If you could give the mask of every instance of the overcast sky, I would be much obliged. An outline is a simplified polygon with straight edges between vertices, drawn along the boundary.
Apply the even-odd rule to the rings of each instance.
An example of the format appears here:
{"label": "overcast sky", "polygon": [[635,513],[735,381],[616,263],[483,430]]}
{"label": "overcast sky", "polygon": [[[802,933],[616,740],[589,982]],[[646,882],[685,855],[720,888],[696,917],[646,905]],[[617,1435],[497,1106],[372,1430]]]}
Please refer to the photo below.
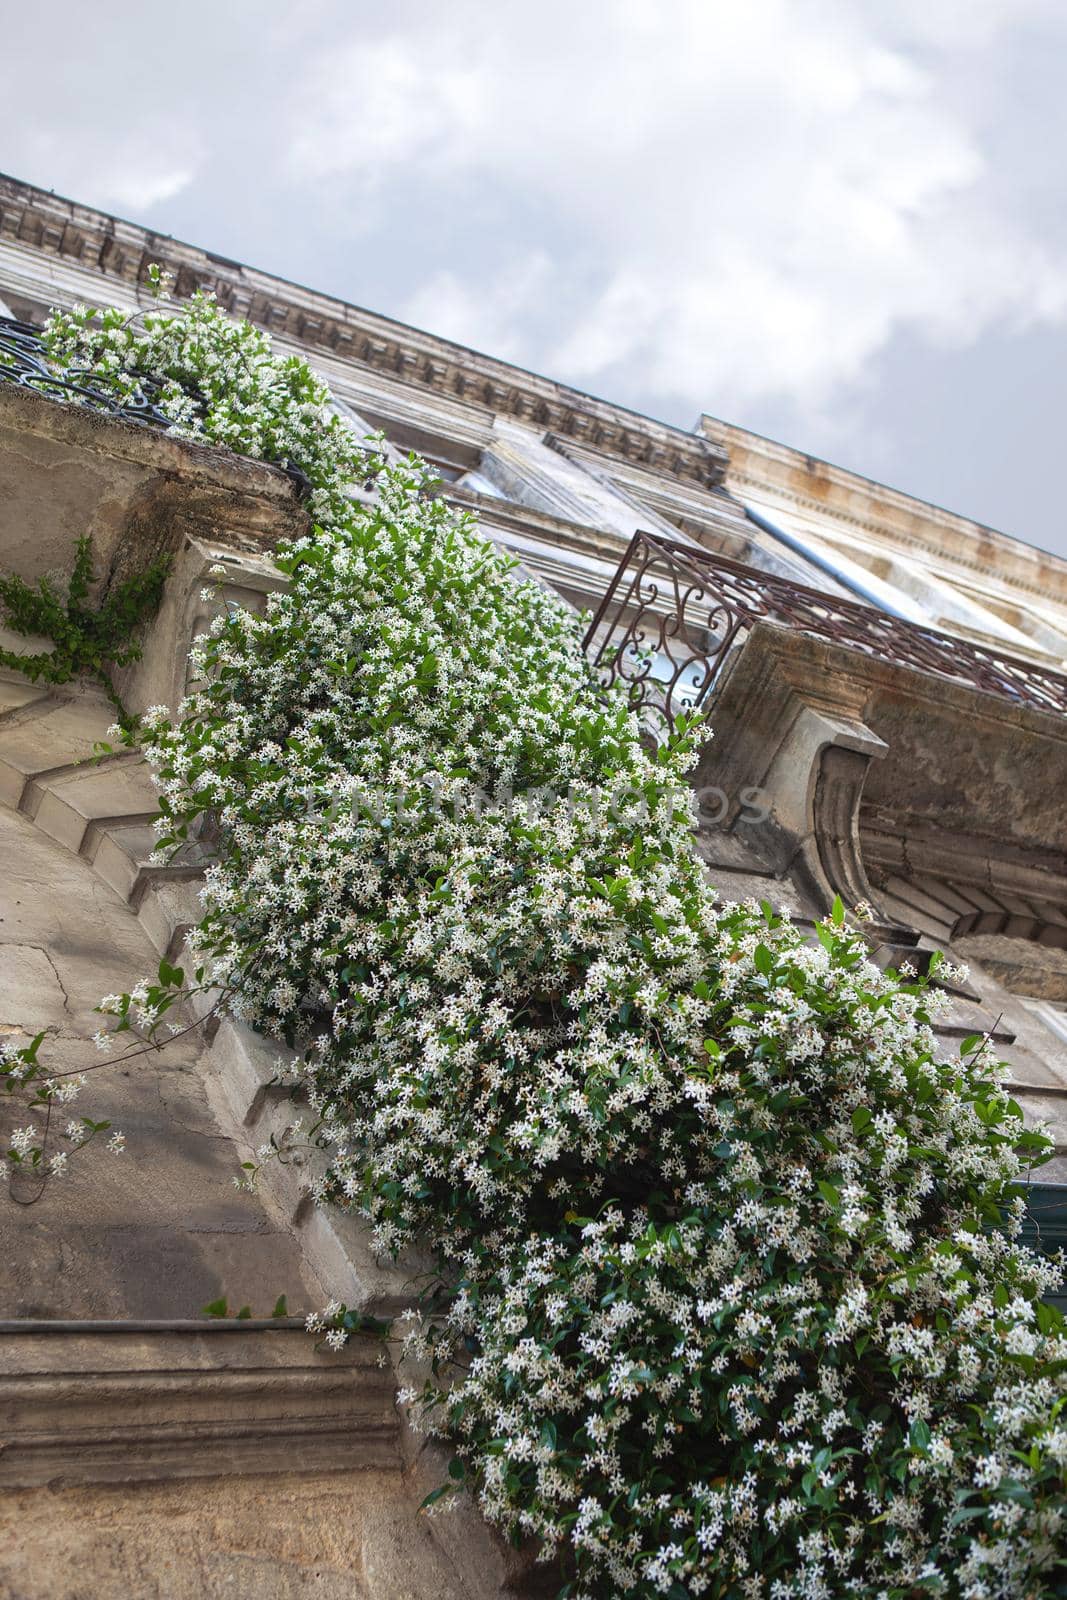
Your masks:
{"label": "overcast sky", "polygon": [[1063,0],[430,0],[188,0],[172,9],[126,0],[0,0],[0,169],[689,427],[703,410],[864,472],[1067,555],[1067,514],[1061,485],[1067,357],[1067,3]]}

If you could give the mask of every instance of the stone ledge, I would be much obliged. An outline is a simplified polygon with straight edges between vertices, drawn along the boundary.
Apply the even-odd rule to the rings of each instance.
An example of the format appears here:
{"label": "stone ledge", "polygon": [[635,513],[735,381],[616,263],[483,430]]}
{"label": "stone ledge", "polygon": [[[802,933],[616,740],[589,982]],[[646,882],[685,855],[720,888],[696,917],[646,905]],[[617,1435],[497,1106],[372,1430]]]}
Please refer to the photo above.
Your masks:
{"label": "stone ledge", "polygon": [[301,1330],[238,1333],[209,1328],[202,1334],[133,1334],[105,1332],[73,1336],[34,1333],[0,1336],[0,1485],[140,1482],[149,1479],[320,1472],[328,1469],[400,1471],[399,1434],[391,1370],[377,1367],[378,1346],[354,1338],[341,1354],[319,1355]]}
{"label": "stone ledge", "polygon": [[190,485],[200,481],[218,489],[276,503],[281,516],[290,517],[297,502],[293,482],[282,469],[215,445],[197,442],[155,426],[128,420],[55,398],[12,383],[0,382],[0,428],[49,440],[75,450],[145,467],[187,480]]}
{"label": "stone ledge", "polygon": [[253,551],[273,548],[281,539],[299,536],[308,524],[292,482],[282,470],[217,447],[195,443],[163,431],[60,402],[0,381],[0,568],[32,582],[44,574],[70,572],[76,537],[85,533],[92,539],[97,594],[197,536]]}

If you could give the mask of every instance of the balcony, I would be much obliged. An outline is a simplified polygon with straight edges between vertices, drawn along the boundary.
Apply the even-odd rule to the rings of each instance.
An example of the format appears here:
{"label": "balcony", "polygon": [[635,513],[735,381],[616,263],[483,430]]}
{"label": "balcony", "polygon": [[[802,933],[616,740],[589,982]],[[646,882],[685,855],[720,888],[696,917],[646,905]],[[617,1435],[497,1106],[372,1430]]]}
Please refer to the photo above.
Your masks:
{"label": "balcony", "polygon": [[631,706],[661,731],[673,729],[678,718],[700,710],[713,696],[744,641],[757,623],[767,623],[1010,701],[1016,706],[1067,716],[1067,676],[1011,655],[882,613],[862,603],[836,597],[677,541],[640,531],[635,534],[585,637],[585,645],[603,683],[625,685]]}
{"label": "balcony", "polygon": [[100,382],[99,376],[86,371],[68,370],[60,375],[48,360],[40,329],[13,319],[0,317],[0,380],[63,402],[73,403],[110,416],[167,429],[172,426],[172,421],[156,403],[161,385],[141,378],[135,395],[121,399]]}

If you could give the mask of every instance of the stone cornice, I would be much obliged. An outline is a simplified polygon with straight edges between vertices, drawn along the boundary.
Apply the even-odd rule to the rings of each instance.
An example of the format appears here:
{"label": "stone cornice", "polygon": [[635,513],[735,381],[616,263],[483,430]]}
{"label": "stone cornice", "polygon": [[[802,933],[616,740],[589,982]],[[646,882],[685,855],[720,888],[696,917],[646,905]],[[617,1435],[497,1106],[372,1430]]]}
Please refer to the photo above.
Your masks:
{"label": "stone cornice", "polygon": [[[938,561],[958,570],[979,574],[987,585],[993,575],[1003,587],[1006,599],[1014,590],[1048,599],[1048,589],[1044,583],[1013,574],[1009,579],[1001,568],[994,571],[980,556],[949,555],[935,540],[893,529],[889,548],[913,552],[925,562]],[[883,545],[887,542],[887,529],[883,522],[835,510],[831,511],[819,500],[769,484],[757,475],[730,472],[730,488],[743,500],[746,489],[765,494],[771,489],[775,499],[805,512],[823,517],[842,526],[855,528]]]}
{"label": "stone cornice", "polygon": [[951,568],[979,573],[988,589],[991,578],[1006,595],[1018,590],[1067,605],[1067,561],[980,523],[718,419],[704,415],[700,427],[729,455],[728,485],[737,495],[766,495],[829,522],[862,530],[881,545],[911,550]]}
{"label": "stone cornice", "polygon": [[105,280],[118,281],[137,293],[153,261],[173,271],[179,295],[188,295],[197,287],[212,289],[226,308],[313,352],[319,350],[417,388],[467,401],[543,429],[592,444],[611,455],[641,463],[658,472],[710,486],[723,481],[726,454],[713,440],[654,420],[373,313],[4,176],[0,174],[0,240],[64,260]]}

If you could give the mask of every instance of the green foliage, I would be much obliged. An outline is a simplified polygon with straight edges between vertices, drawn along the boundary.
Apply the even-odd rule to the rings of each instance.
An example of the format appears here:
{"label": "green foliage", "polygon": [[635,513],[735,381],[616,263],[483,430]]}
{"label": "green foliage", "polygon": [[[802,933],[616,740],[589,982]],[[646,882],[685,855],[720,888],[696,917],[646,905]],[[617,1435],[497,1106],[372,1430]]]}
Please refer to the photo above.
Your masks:
{"label": "green foliage", "polygon": [[[252,1319],[253,1315],[250,1305],[242,1305],[237,1311],[231,1311],[227,1298],[224,1294],[202,1308],[202,1316],[213,1319],[231,1319],[243,1321]],[[270,1320],[289,1318],[286,1294],[278,1297],[270,1314]]]}
{"label": "green foliage", "polygon": [[0,648],[0,663],[34,680],[60,685],[85,675],[99,680],[124,718],[125,714],[111,680],[112,668],[128,666],[140,658],[141,648],[136,636],[141,627],[158,609],[171,558],[161,556],[142,571],[114,584],[98,607],[88,601],[94,578],[91,538],[84,534],[77,541],[73,568],[65,592],[48,577],[40,577],[34,587],[17,575],[0,575],[0,616],[9,628],[23,636],[43,636],[53,641],[54,650],[28,655]]}
{"label": "green foliage", "polygon": [[[58,1176],[66,1171],[71,1154],[82,1149],[98,1136],[112,1129],[108,1120],[95,1121],[86,1116],[71,1119],[66,1127],[64,1148],[49,1156],[48,1136],[57,1110],[76,1098],[82,1084],[82,1075],[68,1072],[54,1075],[38,1057],[46,1035],[42,1031],[23,1045],[11,1040],[0,1043],[0,1094],[19,1101],[19,1109],[30,1116],[30,1121],[9,1131],[0,1145],[0,1163],[6,1162],[9,1170],[20,1169],[39,1178],[42,1186],[48,1176]],[[110,1150],[119,1153],[124,1145],[124,1136],[115,1131],[109,1144]]]}
{"label": "green foliage", "polygon": [[[932,1027],[945,995],[877,970],[839,900],[811,939],[768,906],[719,904],[693,852],[687,772],[699,726],[650,755],[621,696],[601,693],[565,607],[515,576],[469,521],[426,495],[426,472],[369,459],[329,413],[327,393],[300,362],[272,358],[266,339],[196,296],[185,317],[152,315],[139,333],[114,313],[57,318],[50,347],[107,374],[156,373],[175,386],[174,410],[191,434],[301,467],[315,529],[278,559],[289,584],[258,617],[236,609],[217,620],[192,657],[199,683],[176,725],[157,707],[141,730],[161,787],[162,849],[180,848],[207,812],[220,820],[194,947],[242,1020],[296,1046],[325,1161],[312,1192],[371,1220],[381,1251],[435,1250],[439,1274],[411,1337],[431,1376],[411,1397],[455,1445],[451,1474],[513,1538],[535,1535],[571,1576],[570,1600],[914,1600],[1030,1600],[1052,1593],[1067,1525],[1063,1319],[1040,1302],[1059,1272],[1018,1243],[1020,1158],[1047,1158],[1049,1141],[1026,1128],[986,1039],[946,1061]],[[108,1007],[123,1022],[159,1018],[179,974],[161,969],[159,983]],[[310,1322],[336,1348],[364,1319],[337,1303]],[[351,485],[370,481],[371,503],[354,503]]]}
{"label": "green foliage", "polygon": [[202,1307],[202,1314],[206,1317],[216,1319],[227,1318],[230,1314],[228,1300],[223,1296]]}

